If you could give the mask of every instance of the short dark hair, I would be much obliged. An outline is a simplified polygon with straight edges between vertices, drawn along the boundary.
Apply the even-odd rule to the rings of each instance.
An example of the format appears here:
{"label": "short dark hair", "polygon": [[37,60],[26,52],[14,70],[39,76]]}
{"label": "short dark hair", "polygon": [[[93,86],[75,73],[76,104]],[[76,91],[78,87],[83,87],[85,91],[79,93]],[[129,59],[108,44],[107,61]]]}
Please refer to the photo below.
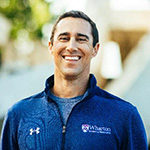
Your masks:
{"label": "short dark hair", "polygon": [[54,35],[56,30],[57,23],[58,24],[60,21],[61,20],[68,17],[79,18],[83,19],[90,23],[92,31],[90,32],[92,32],[93,40],[93,46],[94,48],[97,42],[98,44],[99,40],[99,36],[98,31],[96,25],[86,14],[81,11],[77,11],[73,10],[72,11],[66,12],[59,17],[53,27],[51,34],[50,40],[53,46]]}

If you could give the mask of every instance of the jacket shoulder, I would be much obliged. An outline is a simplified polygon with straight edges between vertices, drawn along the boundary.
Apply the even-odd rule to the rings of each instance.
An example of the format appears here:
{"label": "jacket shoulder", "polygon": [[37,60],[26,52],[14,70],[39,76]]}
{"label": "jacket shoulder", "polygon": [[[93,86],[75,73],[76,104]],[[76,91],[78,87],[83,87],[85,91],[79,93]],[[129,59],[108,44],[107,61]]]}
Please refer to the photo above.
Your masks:
{"label": "jacket shoulder", "polygon": [[41,102],[42,102],[42,98],[43,100],[45,96],[44,97],[44,93],[43,91],[37,94],[35,94],[31,96],[18,101],[19,102],[17,102],[12,106],[8,109],[8,115],[12,115],[13,113],[13,116],[19,115],[24,112],[29,112],[33,110],[34,109],[39,107]]}
{"label": "jacket shoulder", "polygon": [[134,106],[134,105],[127,101],[121,98],[106,91],[102,89],[98,88],[97,87],[96,94],[97,98],[103,103],[105,104],[105,106],[111,107],[113,110],[113,108],[119,111],[123,111],[127,112],[129,111],[131,112],[137,108]]}

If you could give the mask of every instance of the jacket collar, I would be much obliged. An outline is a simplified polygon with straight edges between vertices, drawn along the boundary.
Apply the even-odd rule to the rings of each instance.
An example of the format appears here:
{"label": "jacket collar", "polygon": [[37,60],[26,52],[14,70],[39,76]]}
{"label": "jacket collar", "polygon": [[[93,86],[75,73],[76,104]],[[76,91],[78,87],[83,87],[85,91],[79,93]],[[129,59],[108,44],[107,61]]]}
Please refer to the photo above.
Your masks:
{"label": "jacket collar", "polygon": [[[92,74],[90,74],[88,86],[88,91],[89,95],[91,95],[95,94],[97,87],[96,85],[97,83],[95,76]],[[50,76],[46,81],[45,86],[45,90],[47,96],[48,90],[52,88],[54,84],[54,75]]]}

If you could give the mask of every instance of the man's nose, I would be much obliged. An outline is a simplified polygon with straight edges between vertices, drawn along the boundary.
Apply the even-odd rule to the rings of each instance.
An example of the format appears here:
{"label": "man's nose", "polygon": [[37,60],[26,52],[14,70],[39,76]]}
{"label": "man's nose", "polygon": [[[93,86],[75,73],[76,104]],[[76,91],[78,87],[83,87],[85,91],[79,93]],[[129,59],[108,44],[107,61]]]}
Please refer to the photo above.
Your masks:
{"label": "man's nose", "polygon": [[70,39],[70,41],[69,41],[66,49],[71,52],[78,50],[77,49],[77,44],[75,39],[73,38],[74,39]]}

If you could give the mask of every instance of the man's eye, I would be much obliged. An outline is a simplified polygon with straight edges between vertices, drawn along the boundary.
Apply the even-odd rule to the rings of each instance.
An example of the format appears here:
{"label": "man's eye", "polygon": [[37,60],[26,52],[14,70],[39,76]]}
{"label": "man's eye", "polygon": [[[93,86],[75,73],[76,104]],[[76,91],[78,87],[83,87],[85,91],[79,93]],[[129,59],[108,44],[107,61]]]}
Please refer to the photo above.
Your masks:
{"label": "man's eye", "polygon": [[66,37],[65,37],[60,37],[59,40],[62,41],[66,41],[70,39]]}
{"label": "man's eye", "polygon": [[86,39],[80,38],[78,39],[76,40],[78,41],[82,41],[80,42],[84,41],[88,41]]}

